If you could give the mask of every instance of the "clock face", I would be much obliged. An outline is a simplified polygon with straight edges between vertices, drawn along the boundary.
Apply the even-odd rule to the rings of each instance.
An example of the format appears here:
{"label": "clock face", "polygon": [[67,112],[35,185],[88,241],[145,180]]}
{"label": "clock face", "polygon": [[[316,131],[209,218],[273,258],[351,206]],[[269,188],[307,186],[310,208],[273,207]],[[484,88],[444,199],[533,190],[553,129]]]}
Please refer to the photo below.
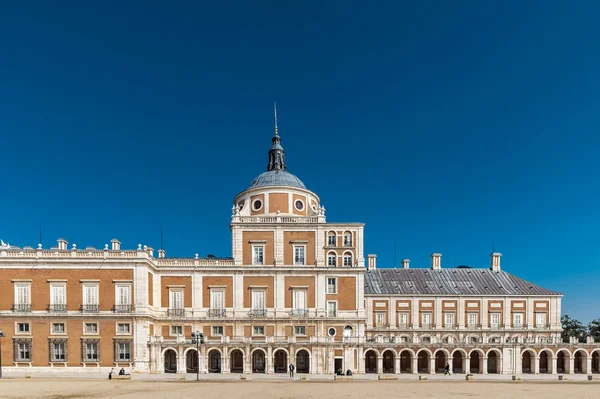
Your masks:
{"label": "clock face", "polygon": [[302,211],[304,207],[304,206],[303,202],[300,200],[296,200],[295,203],[295,208],[300,211]]}

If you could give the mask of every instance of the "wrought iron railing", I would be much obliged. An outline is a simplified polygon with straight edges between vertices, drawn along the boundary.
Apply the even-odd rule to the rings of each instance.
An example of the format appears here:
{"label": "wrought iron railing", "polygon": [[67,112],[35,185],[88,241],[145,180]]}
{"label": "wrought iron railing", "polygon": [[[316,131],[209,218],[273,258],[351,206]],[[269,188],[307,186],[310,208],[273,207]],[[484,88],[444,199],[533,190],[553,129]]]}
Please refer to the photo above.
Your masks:
{"label": "wrought iron railing", "polygon": [[83,313],[95,313],[99,312],[99,305],[97,304],[82,304],[80,307],[80,311]]}
{"label": "wrought iron railing", "polygon": [[48,307],[48,312],[58,313],[62,313],[67,311],[67,305],[65,304],[49,304]]}
{"label": "wrought iron railing", "polygon": [[218,318],[227,316],[226,315],[226,310],[221,308],[210,308],[208,312],[208,317]]}
{"label": "wrought iron railing", "polygon": [[31,304],[27,304],[22,303],[18,304],[13,304],[11,308],[12,311],[15,312],[31,312]]}
{"label": "wrought iron railing", "polygon": [[119,304],[113,306],[112,311],[115,313],[131,313],[132,311],[132,305],[130,304]]}

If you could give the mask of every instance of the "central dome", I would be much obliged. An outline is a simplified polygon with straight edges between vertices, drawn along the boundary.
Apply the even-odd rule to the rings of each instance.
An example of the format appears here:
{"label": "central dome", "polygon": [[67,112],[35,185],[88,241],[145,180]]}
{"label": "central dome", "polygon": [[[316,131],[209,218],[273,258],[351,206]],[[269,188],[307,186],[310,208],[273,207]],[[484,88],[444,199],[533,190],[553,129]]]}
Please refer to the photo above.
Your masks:
{"label": "central dome", "polygon": [[249,189],[260,187],[278,186],[293,187],[297,188],[306,189],[306,187],[300,179],[294,175],[284,170],[271,170],[261,174],[253,180],[249,187]]}

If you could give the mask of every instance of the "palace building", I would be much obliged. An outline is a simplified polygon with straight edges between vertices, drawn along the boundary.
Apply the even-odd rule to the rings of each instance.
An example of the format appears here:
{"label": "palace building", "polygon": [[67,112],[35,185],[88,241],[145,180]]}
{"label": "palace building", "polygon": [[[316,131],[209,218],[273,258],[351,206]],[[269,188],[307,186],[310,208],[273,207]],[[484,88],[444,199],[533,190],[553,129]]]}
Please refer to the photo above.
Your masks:
{"label": "palace building", "polygon": [[[107,372],[112,367],[125,367],[135,372],[168,373],[286,373],[292,363],[298,373],[332,374],[339,369],[356,373],[439,373],[448,362],[454,372],[518,374],[525,373],[595,373],[600,371],[599,348],[591,342],[561,342],[561,294],[536,285],[501,270],[499,253],[492,253],[489,268],[442,268],[441,254],[431,254],[431,268],[411,268],[405,259],[401,268],[377,268],[375,255],[364,256],[364,223],[328,223],[319,197],[288,171],[276,123],[266,171],[234,198],[231,220],[232,257],[172,258],[163,250],[140,245],[135,249],[123,249],[116,238],[102,248],[80,248],[60,238],[54,248],[1,246],[0,251],[0,319],[2,363],[5,370]],[[198,344],[192,342],[192,335],[201,337]]]}

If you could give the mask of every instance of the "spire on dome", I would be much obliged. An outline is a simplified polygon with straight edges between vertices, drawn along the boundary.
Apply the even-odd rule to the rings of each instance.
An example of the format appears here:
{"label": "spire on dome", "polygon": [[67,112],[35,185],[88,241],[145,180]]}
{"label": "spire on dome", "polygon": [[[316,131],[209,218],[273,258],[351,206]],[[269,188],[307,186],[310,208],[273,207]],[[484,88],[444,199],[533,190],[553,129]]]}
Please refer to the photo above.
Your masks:
{"label": "spire on dome", "polygon": [[286,170],[286,166],[284,160],[284,150],[280,144],[281,138],[278,133],[277,114],[276,103],[274,103],[274,135],[272,138],[272,145],[269,151],[269,161],[267,171],[271,171]]}

